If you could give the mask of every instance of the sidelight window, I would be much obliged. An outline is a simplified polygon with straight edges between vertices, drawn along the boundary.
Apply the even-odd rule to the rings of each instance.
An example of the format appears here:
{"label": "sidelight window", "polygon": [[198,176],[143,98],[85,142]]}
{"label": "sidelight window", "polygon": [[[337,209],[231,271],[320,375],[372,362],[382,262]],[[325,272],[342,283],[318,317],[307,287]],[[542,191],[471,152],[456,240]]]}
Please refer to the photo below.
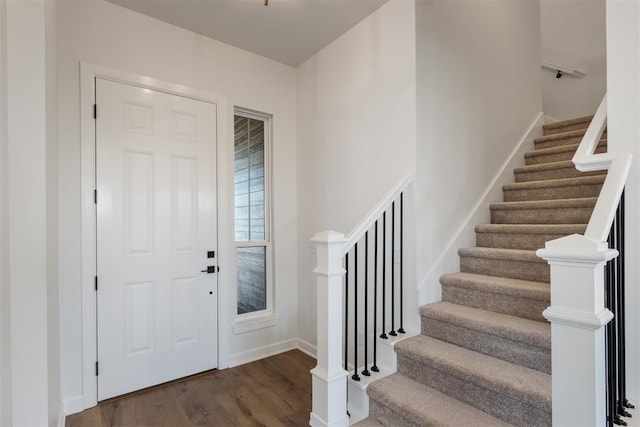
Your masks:
{"label": "sidelight window", "polygon": [[271,250],[269,212],[270,199],[269,182],[269,155],[270,117],[242,110],[236,110],[234,117],[234,215],[237,264],[237,315],[244,315],[259,312],[270,311],[272,307],[271,272]]}

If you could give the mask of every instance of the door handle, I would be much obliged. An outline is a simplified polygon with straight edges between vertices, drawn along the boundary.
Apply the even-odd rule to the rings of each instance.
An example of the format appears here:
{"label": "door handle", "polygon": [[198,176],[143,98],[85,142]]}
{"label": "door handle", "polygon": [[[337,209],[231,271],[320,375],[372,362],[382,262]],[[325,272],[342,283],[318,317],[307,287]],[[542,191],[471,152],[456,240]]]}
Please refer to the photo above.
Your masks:
{"label": "door handle", "polygon": [[201,272],[204,272],[209,274],[216,273],[216,267],[214,266],[206,266],[208,267],[204,270],[201,270]]}

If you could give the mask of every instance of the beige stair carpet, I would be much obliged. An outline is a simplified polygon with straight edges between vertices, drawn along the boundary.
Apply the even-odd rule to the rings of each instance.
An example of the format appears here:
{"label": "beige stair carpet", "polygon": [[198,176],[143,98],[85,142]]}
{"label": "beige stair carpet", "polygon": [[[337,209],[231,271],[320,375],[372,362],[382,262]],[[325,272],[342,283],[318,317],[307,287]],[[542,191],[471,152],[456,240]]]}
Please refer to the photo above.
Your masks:
{"label": "beige stair carpet", "polygon": [[[443,301],[421,307],[422,334],[396,344],[399,372],[369,385],[370,417],[359,424],[363,426],[551,426],[551,367],[550,326],[541,313],[549,304],[549,265],[534,254],[547,241],[571,234],[584,232],[604,180],[604,172],[581,173],[571,164],[571,159],[590,122],[590,116],[544,126],[544,136],[535,140],[535,150],[524,155],[524,166],[514,169],[515,183],[503,186],[504,202],[491,205],[491,224],[476,225],[476,247],[459,249],[460,272],[441,276]],[[606,152],[606,132],[598,147],[599,152]]]}

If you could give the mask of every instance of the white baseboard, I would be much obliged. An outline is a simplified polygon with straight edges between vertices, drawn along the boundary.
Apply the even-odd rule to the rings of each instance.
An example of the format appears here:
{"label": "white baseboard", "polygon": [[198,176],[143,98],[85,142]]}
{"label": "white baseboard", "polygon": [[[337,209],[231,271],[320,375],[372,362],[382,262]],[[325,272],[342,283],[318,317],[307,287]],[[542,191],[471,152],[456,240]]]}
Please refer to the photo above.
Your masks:
{"label": "white baseboard", "polygon": [[[441,289],[437,285],[442,274],[459,271],[458,248],[473,245],[475,240],[474,226],[478,224],[485,222],[489,214],[489,204],[502,201],[502,186],[509,183],[513,182],[513,169],[523,164],[524,153],[533,149],[534,145],[533,139],[542,135],[543,113],[537,115],[496,174],[491,182],[483,193],[478,199],[473,208],[461,224],[448,243],[444,245],[443,250],[426,274],[418,283],[418,290],[429,289]],[[420,304],[436,302],[440,298],[433,295],[421,296]]]}
{"label": "white baseboard", "polygon": [[306,341],[299,338],[297,340],[297,348],[301,351],[314,358],[314,360],[317,356],[317,348],[316,346],[311,344]]}
{"label": "white baseboard", "polygon": [[228,362],[228,367],[233,367],[248,363],[298,348],[298,339],[294,338],[283,341],[256,348],[250,350],[229,355]]}
{"label": "white baseboard", "polygon": [[544,124],[547,124],[559,122],[560,120],[557,119],[544,114],[543,119]]}
{"label": "white baseboard", "polygon": [[65,427],[66,420],[65,409],[64,401],[60,401],[59,409],[57,425],[57,427]]}
{"label": "white baseboard", "polygon": [[80,395],[81,396],[77,396],[63,400],[63,412],[65,416],[66,416],[81,412],[87,408],[84,396]]}

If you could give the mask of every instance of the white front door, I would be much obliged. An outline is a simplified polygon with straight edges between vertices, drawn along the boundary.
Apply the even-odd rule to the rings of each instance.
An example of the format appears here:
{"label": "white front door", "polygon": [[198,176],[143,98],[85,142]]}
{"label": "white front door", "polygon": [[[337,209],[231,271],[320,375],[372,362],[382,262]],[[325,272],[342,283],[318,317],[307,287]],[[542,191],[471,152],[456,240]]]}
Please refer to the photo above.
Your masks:
{"label": "white front door", "polygon": [[216,187],[216,105],[205,102],[98,78],[96,82],[97,118],[96,123],[97,251],[98,401],[217,367],[217,273],[206,270],[208,266],[217,266]]}

